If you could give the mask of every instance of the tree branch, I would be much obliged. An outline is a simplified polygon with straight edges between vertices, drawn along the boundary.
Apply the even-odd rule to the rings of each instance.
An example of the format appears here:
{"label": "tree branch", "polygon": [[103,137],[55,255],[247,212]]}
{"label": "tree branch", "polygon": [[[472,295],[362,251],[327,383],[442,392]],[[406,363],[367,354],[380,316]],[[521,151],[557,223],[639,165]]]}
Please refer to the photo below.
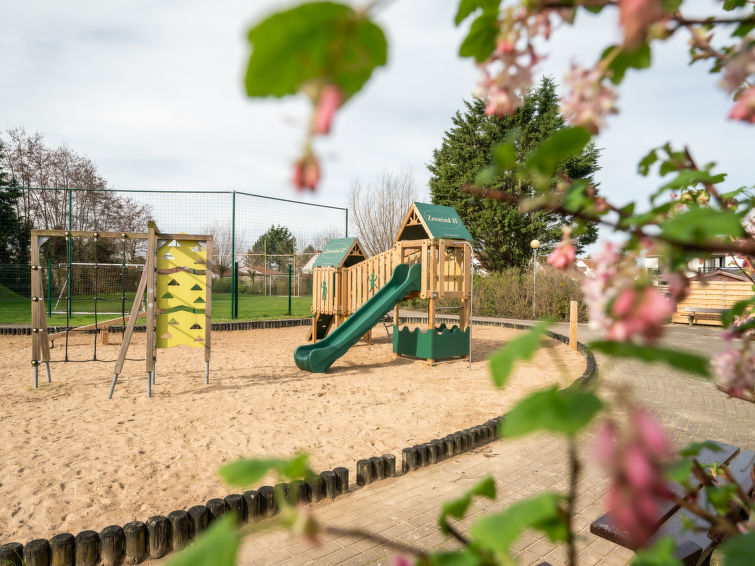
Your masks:
{"label": "tree branch", "polygon": [[[747,255],[755,255],[755,243],[752,239],[742,240],[733,240],[713,239],[703,242],[692,244],[661,235],[651,235],[646,233],[639,227],[627,227],[608,220],[600,216],[581,211],[573,211],[565,209],[562,205],[550,202],[542,204],[541,208],[566,216],[577,218],[584,221],[593,222],[606,226],[618,231],[634,235],[639,238],[645,238],[659,240],[688,251],[697,251],[713,253],[718,252],[729,252]],[[495,191],[472,185],[466,185],[462,187],[463,191],[474,195],[510,203],[519,206],[520,198],[503,191]]]}

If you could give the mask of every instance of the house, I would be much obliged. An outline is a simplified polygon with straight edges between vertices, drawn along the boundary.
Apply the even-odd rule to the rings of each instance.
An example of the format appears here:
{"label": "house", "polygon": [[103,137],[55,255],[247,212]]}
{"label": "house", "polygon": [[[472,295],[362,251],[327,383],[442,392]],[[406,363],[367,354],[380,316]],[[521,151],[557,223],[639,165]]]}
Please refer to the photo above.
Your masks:
{"label": "house", "polygon": [[[700,276],[716,272],[728,272],[734,274],[741,274],[742,268],[747,267],[742,261],[737,262],[732,254],[722,253],[713,253],[709,258],[701,259],[697,258],[689,261],[687,265],[687,276]],[[661,276],[663,267],[662,256],[654,254],[649,254],[640,259],[640,265],[652,275],[657,277]]]}
{"label": "house", "polygon": [[589,258],[580,258],[576,260],[575,265],[578,271],[585,275],[590,275],[593,273],[596,264],[595,261],[588,257]]}

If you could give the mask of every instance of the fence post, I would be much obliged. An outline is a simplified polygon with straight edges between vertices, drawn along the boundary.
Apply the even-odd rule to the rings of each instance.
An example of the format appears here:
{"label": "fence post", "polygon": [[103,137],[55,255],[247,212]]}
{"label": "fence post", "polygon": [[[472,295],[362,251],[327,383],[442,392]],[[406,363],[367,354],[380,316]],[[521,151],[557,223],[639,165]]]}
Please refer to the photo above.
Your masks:
{"label": "fence post", "polygon": [[578,306],[577,301],[570,301],[570,335],[569,344],[572,350],[577,350],[577,341],[578,343],[577,330]]}
{"label": "fence post", "polygon": [[237,281],[235,265],[236,265],[235,258],[235,226],[236,204],[236,193],[235,189],[232,193],[232,218],[231,241],[231,319],[235,319],[237,315]]}
{"label": "fence post", "polygon": [[239,294],[238,290],[239,286],[238,266],[238,262],[234,261],[233,264],[233,287],[234,285],[233,293],[232,318],[238,318],[238,310]]}
{"label": "fence post", "polygon": [[292,291],[292,266],[293,265],[289,264],[288,269],[288,315],[291,316],[292,312],[292,301],[291,297]]}
{"label": "fence post", "polygon": [[48,317],[52,317],[52,307],[51,303],[52,283],[51,281],[52,277],[52,258],[48,256],[47,265],[48,268],[47,273],[47,303]]}
{"label": "fence post", "polygon": [[[68,326],[70,318],[72,314],[72,295],[71,291],[72,279],[71,273],[72,265],[72,238],[67,236],[67,318],[66,326]],[[72,231],[72,189],[69,188],[68,201],[68,232]]]}

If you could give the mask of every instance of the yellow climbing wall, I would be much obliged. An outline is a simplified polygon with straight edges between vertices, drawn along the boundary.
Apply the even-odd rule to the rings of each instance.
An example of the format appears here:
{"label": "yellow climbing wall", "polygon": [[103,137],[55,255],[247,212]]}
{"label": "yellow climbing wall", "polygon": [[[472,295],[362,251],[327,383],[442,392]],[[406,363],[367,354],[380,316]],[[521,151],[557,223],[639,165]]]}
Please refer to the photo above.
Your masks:
{"label": "yellow climbing wall", "polygon": [[158,243],[157,255],[157,348],[167,348],[179,345],[205,347],[205,311],[207,299],[206,280],[206,249],[203,243],[193,240],[170,240]]}

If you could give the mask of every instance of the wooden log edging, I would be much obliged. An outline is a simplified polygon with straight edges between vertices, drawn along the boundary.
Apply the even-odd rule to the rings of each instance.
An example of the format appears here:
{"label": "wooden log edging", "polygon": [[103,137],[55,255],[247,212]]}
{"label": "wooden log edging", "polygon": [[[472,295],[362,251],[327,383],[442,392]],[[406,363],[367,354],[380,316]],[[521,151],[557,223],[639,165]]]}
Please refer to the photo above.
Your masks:
{"label": "wooden log edging", "polygon": [[[206,504],[151,517],[146,522],[134,521],[123,526],[111,525],[100,532],[85,530],[74,537],[70,532],[56,535],[49,540],[36,538],[25,545],[16,542],[0,545],[0,566],[86,566],[136,564],[150,558],[158,558],[185,547],[213,521],[232,511],[241,522],[256,522],[275,516],[278,512],[274,494],[278,488],[291,504],[305,503],[310,504],[332,499],[381,480],[401,477],[409,473],[479,448],[498,439],[500,427],[507,416],[503,415],[438,439],[405,448],[401,451],[401,463],[392,453],[361,459],[356,462],[356,488],[350,489],[348,468],[338,467],[308,479],[259,488],[208,500]],[[217,324],[235,326],[259,324],[253,328],[275,328],[311,325],[311,319],[288,319],[280,321],[260,321]],[[595,358],[589,348],[578,342],[578,350],[586,360],[586,369],[574,383],[590,384],[597,375]],[[492,320],[473,320],[472,324],[528,330],[531,326]],[[406,316],[399,319],[401,323],[426,323],[426,317]],[[547,335],[568,345],[569,337],[547,330]],[[245,330],[251,327],[240,327],[227,330]]]}
{"label": "wooden log edging", "polygon": [[[292,318],[290,319],[278,319],[268,320],[246,321],[216,322],[212,324],[212,331],[236,331],[258,329],[265,329],[284,328],[304,326],[311,326],[312,322],[312,318]],[[0,335],[31,335],[31,326],[0,326]],[[109,332],[114,333],[124,333],[124,325],[113,325],[109,327]],[[67,331],[65,326],[48,327],[49,334]],[[138,325],[134,327],[134,332],[146,332],[146,327],[143,325]],[[82,333],[91,334],[95,333],[94,328],[86,331],[79,331]],[[102,328],[97,331],[101,332]]]}

